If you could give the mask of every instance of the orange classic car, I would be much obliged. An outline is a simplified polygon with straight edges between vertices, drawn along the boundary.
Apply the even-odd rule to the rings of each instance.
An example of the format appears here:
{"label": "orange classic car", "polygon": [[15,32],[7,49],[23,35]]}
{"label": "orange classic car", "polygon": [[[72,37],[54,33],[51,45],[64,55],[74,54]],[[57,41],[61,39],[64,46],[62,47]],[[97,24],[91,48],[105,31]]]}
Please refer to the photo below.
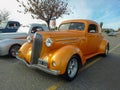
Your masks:
{"label": "orange classic car", "polygon": [[78,72],[78,71],[81,67],[81,66],[85,65],[87,59],[88,59],[96,55],[100,54],[105,56],[108,55],[109,47],[109,43],[101,34],[101,29],[99,25],[95,22],[90,20],[83,20],[79,19],[81,20],[71,20],[63,21],[60,25],[57,31],[39,32],[34,35],[34,37],[28,37],[26,43],[22,45],[18,52],[17,58],[23,61],[28,67],[32,67],[37,68],[48,73],[55,75],[60,75],[64,77],[65,79],[70,81],[74,79],[76,76]]}

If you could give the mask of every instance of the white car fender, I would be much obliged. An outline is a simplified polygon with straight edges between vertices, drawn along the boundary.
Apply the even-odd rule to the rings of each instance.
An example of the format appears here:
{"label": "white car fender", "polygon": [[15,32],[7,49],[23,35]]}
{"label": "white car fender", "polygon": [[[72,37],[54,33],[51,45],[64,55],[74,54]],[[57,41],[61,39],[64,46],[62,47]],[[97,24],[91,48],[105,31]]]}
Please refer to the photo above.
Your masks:
{"label": "white car fender", "polygon": [[5,55],[7,55],[9,52],[10,47],[16,44],[22,45],[26,40],[27,39],[2,39],[4,40],[0,40],[0,56]]}

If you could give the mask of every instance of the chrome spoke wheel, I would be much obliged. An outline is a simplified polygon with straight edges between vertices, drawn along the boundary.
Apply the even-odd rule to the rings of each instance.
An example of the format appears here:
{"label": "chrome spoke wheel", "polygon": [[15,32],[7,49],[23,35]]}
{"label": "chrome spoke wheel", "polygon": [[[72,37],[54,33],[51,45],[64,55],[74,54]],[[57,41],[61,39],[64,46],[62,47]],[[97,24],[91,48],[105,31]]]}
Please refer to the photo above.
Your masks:
{"label": "chrome spoke wheel", "polygon": [[105,52],[106,57],[107,56],[109,51],[109,49],[107,45]]}
{"label": "chrome spoke wheel", "polygon": [[69,81],[71,81],[76,77],[80,66],[82,65],[80,59],[77,55],[73,55],[69,61],[67,65],[65,73],[61,76],[64,76],[62,77]]}
{"label": "chrome spoke wheel", "polygon": [[103,56],[106,57],[109,53],[109,44],[107,44],[107,45],[104,52]]}
{"label": "chrome spoke wheel", "polygon": [[71,59],[68,65],[68,69],[67,72],[69,77],[72,78],[76,75],[78,68],[78,63],[76,58],[72,58],[74,59]]}

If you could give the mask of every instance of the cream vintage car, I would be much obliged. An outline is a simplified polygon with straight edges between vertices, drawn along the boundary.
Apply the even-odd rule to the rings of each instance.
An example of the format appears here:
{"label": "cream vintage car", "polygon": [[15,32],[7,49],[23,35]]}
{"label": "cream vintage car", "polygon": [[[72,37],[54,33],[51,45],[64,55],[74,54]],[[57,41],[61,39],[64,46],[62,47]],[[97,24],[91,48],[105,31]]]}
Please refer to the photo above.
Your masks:
{"label": "cream vintage car", "polygon": [[8,55],[8,54],[13,57],[17,56],[16,55],[16,53],[20,47],[26,40],[27,36],[33,36],[33,34],[37,31],[49,31],[47,26],[44,24],[31,23],[31,24],[26,25],[22,25],[18,30],[17,32],[11,33],[0,33],[0,56]]}
{"label": "cream vintage car", "polygon": [[78,71],[81,67],[81,66],[85,65],[86,61],[90,58],[96,55],[101,54],[105,56],[108,55],[109,47],[109,43],[101,34],[101,29],[99,25],[95,22],[90,20],[83,20],[79,19],[77,20],[68,20],[61,23],[58,29],[58,31],[50,32],[39,32],[35,34],[33,38],[31,37],[28,38],[26,43],[24,43],[20,49],[19,49],[17,57],[18,59],[23,61],[28,67],[32,67],[37,68],[45,72],[55,75],[62,75],[65,79],[70,81],[74,79],[76,76],[78,72]]}

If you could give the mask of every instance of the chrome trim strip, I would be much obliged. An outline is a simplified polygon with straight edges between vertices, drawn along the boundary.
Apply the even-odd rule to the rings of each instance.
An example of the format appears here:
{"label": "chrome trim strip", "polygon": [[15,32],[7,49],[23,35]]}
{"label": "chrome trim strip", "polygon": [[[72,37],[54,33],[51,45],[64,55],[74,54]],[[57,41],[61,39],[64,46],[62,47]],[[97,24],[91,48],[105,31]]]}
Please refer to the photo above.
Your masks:
{"label": "chrome trim strip", "polygon": [[78,37],[74,37],[72,38],[68,38],[56,39],[56,42],[68,40],[73,40],[80,39]]}
{"label": "chrome trim strip", "polygon": [[62,42],[62,44],[72,44],[77,42],[73,41],[71,42]]}
{"label": "chrome trim strip", "polygon": [[17,59],[23,61],[27,66],[32,68],[36,68],[50,74],[55,75],[60,75],[60,71],[52,70],[49,69],[42,65],[38,64],[28,64],[25,60],[20,58],[17,56],[16,57]]}

